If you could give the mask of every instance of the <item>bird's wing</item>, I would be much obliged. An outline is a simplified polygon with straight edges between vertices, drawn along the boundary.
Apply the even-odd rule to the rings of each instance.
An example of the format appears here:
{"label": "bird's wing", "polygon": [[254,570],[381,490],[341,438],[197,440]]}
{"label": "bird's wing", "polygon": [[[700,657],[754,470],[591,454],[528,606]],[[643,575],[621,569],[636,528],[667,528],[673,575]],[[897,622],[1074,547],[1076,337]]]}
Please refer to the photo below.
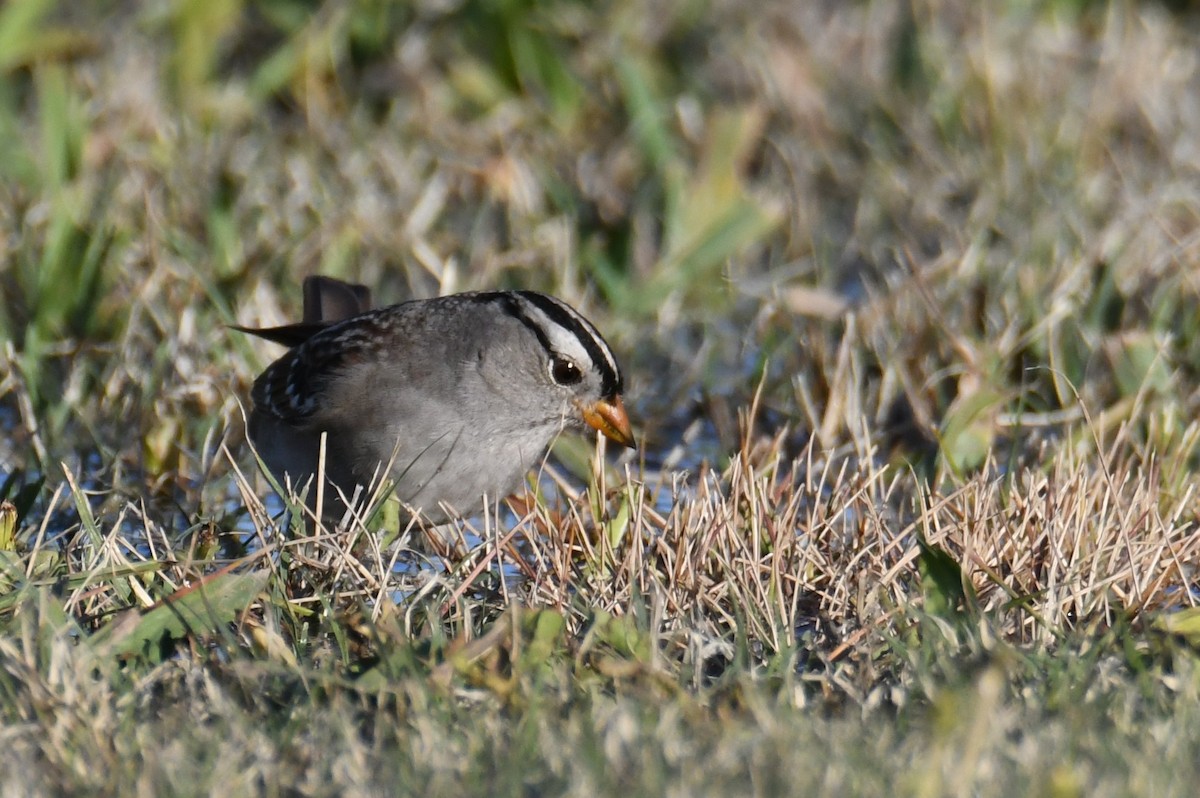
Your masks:
{"label": "bird's wing", "polygon": [[[269,366],[255,381],[251,394],[257,409],[295,426],[303,426],[321,406],[320,398],[334,376],[349,366],[385,356],[394,335],[394,328],[402,322],[403,306],[394,306],[354,317],[338,324],[321,325],[318,330]],[[251,331],[258,335],[263,331]]]}

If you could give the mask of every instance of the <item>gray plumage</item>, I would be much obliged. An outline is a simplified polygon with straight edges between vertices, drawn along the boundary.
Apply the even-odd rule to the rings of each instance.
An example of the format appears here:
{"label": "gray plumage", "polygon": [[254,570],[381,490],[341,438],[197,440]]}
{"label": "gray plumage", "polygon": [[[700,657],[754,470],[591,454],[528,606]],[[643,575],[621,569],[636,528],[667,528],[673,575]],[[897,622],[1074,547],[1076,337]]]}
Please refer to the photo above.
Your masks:
{"label": "gray plumage", "polygon": [[[621,400],[622,378],[608,345],[582,316],[556,299],[531,292],[466,293],[399,304],[330,323],[327,317],[293,327],[254,332],[281,341],[305,338],[265,370],[254,383],[249,434],[265,464],[282,480],[285,474],[297,488],[317,473],[321,434],[325,432],[326,517],[337,516],[345,509],[338,496],[352,497],[356,488],[376,484],[382,474],[395,482],[395,496],[436,524],[453,512],[477,512],[485,493],[491,501],[511,493],[563,429],[584,430],[590,425],[623,444],[633,445]],[[306,285],[307,316],[322,304],[307,299],[321,291]],[[333,290],[357,288],[322,278]],[[316,489],[309,488],[310,506],[315,500]],[[300,329],[292,339],[287,330]]]}

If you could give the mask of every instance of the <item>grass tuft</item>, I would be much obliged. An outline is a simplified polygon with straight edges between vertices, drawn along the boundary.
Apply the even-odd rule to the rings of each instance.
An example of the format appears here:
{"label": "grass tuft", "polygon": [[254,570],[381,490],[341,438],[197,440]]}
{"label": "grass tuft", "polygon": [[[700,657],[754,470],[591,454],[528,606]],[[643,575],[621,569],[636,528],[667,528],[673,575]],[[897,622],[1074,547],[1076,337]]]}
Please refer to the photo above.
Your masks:
{"label": "grass tuft", "polygon": [[[1034,8],[937,0],[921,4],[545,3],[223,2],[109,8],[20,0],[0,8],[0,737],[5,787],[20,793],[715,794],[1191,795],[1198,773],[1197,615],[1200,309],[1196,269],[1199,17],[1186,4],[1053,2]],[[607,459],[586,441],[562,441],[522,497],[434,534],[406,524],[382,496],[340,528],[306,522],[302,497],[276,499],[244,437],[249,384],[279,350],[232,333],[226,325],[273,326],[299,317],[300,278],[318,272],[369,284],[383,302],[482,287],[551,290],[593,318],[621,355],[642,451]]]}

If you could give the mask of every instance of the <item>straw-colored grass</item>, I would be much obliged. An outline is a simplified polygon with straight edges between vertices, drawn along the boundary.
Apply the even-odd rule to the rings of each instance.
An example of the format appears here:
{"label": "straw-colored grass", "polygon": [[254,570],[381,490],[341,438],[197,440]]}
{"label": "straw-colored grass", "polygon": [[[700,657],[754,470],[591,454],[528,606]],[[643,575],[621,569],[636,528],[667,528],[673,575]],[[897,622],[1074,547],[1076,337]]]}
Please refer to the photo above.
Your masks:
{"label": "straw-colored grass", "polygon": [[[1197,624],[1200,302],[1197,262],[1200,20],[1187,4],[1046,2],[1030,8],[943,0],[906,3],[344,3],[180,3],[95,9],[43,0],[14,0],[0,9],[0,767],[2,794],[648,794],[1189,795],[1200,777]],[[625,363],[641,452],[598,457],[589,441],[561,441],[522,497],[436,533],[401,526],[385,500],[340,527],[305,522],[302,502],[274,498],[243,433],[249,383],[279,351],[226,325],[270,326],[295,318],[301,277],[318,272],[370,284],[381,302],[472,288],[527,287],[556,292],[595,319]]]}

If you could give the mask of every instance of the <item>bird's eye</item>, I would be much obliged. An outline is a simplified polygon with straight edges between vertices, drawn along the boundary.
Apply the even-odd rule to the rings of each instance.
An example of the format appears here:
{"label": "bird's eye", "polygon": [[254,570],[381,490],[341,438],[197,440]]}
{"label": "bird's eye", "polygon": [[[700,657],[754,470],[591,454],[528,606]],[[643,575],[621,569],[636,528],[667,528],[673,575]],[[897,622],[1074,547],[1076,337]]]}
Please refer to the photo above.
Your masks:
{"label": "bird's eye", "polygon": [[583,379],[583,374],[577,365],[569,359],[556,355],[550,362],[550,373],[554,382],[561,386],[569,386],[578,384]]}

